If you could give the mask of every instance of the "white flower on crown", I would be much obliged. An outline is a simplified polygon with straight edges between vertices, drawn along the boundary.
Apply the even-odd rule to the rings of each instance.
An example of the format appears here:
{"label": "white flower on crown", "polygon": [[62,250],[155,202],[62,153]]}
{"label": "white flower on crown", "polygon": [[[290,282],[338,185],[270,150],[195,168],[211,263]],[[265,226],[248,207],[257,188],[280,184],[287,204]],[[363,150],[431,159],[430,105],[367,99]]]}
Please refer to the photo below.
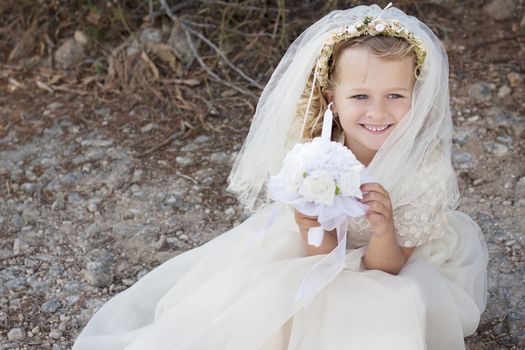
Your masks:
{"label": "white flower on crown", "polygon": [[355,25],[353,24],[349,25],[348,25],[346,30],[349,34],[353,34],[357,32],[357,29]]}
{"label": "white flower on crown", "polygon": [[386,26],[382,23],[379,23],[375,25],[375,29],[377,32],[381,32],[384,31],[385,27]]}

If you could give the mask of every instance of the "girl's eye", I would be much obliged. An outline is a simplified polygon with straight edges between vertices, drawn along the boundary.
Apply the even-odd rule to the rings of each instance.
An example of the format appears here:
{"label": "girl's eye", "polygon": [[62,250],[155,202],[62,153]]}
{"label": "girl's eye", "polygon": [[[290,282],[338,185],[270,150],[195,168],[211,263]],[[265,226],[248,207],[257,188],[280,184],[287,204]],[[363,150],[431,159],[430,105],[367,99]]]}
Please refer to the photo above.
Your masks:
{"label": "girl's eye", "polygon": [[368,96],[363,94],[359,94],[361,95],[355,95],[351,97],[351,98],[359,100],[363,100],[368,98]]}
{"label": "girl's eye", "polygon": [[388,97],[390,99],[396,99],[404,97],[398,94],[389,94]]}

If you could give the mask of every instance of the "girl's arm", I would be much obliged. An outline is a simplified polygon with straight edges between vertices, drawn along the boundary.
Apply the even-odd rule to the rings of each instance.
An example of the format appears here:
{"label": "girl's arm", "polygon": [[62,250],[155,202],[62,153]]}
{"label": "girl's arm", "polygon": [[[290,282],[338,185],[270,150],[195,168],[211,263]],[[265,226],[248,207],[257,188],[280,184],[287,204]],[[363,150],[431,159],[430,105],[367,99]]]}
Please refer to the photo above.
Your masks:
{"label": "girl's arm", "polygon": [[365,255],[363,257],[363,264],[367,270],[375,269],[376,270],[381,270],[388,273],[396,275],[400,272],[413,251],[416,247],[400,247],[397,242],[395,237],[395,233],[386,232],[383,234],[373,234],[369,241]]}
{"label": "girl's arm", "polygon": [[375,183],[361,185],[361,189],[364,193],[362,202],[369,206],[366,217],[372,227],[373,233],[369,241],[365,255],[363,257],[363,263],[367,269],[374,269],[379,270],[396,275],[400,272],[413,251],[415,247],[406,248],[401,246],[397,243],[395,229],[393,219],[393,211],[388,192],[380,185]]}
{"label": "girl's arm", "polygon": [[321,225],[317,222],[317,217],[307,216],[298,211],[299,210],[294,209],[295,220],[298,224],[301,235],[303,242],[304,249],[307,256],[323,254],[327,254],[331,252],[337,245],[337,237],[336,230],[328,231],[325,230],[323,240],[319,247],[313,246],[308,244],[308,236],[307,232],[309,227],[317,227]]}

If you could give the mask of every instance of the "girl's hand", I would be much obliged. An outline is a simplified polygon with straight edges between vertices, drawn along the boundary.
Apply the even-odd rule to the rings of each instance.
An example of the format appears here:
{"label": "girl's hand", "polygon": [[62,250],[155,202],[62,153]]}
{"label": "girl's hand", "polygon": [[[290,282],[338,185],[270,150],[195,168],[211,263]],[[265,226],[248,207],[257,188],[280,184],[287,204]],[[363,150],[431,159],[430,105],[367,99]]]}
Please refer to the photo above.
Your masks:
{"label": "girl's hand", "polygon": [[320,226],[317,216],[309,216],[305,215],[296,209],[294,207],[294,216],[295,220],[299,227],[301,231],[306,231],[311,227],[316,227]]}
{"label": "girl's hand", "polygon": [[374,234],[394,234],[395,232],[393,217],[393,210],[389,194],[379,183],[368,183],[360,186],[360,188],[363,193],[363,198],[361,202],[368,205],[369,207],[365,215],[371,225]]}

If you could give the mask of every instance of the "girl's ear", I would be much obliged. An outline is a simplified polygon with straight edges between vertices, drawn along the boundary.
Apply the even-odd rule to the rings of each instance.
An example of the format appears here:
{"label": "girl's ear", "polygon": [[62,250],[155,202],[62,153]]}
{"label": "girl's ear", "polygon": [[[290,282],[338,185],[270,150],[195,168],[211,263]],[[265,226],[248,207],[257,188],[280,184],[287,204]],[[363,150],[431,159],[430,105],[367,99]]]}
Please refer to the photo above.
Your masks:
{"label": "girl's ear", "polygon": [[332,102],[334,102],[334,104],[332,106],[332,112],[336,113],[336,106],[334,100],[334,98],[335,94],[333,90],[329,89],[328,89],[323,92],[323,96],[324,96],[328,104]]}

